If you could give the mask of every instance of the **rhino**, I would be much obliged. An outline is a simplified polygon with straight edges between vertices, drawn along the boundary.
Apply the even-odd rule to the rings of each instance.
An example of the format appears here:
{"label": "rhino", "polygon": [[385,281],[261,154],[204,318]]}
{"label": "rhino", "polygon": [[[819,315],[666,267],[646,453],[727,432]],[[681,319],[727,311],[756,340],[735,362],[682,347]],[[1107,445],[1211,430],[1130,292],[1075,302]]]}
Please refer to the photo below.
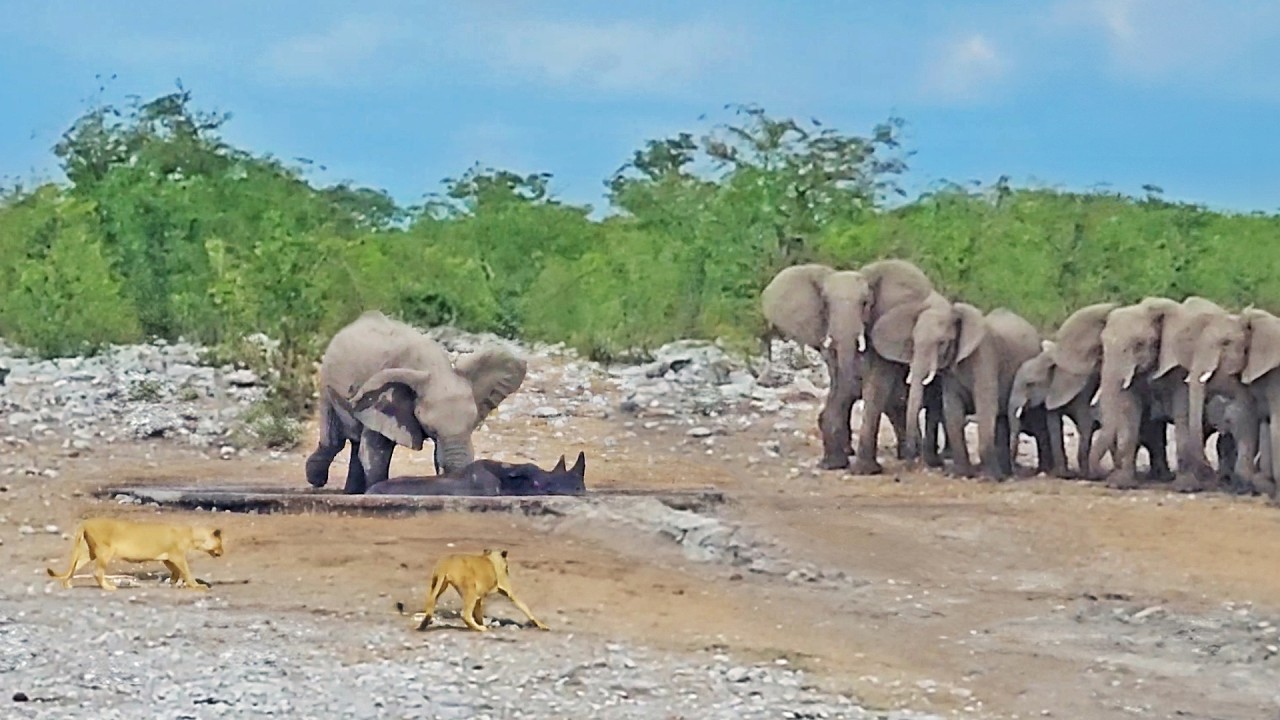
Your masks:
{"label": "rhino", "polygon": [[585,455],[580,451],[574,466],[567,468],[564,455],[549,472],[532,463],[514,464],[491,460],[477,460],[456,471],[426,478],[417,477],[388,479],[374,484],[366,490],[366,494],[399,495],[486,496],[580,495],[585,493]]}

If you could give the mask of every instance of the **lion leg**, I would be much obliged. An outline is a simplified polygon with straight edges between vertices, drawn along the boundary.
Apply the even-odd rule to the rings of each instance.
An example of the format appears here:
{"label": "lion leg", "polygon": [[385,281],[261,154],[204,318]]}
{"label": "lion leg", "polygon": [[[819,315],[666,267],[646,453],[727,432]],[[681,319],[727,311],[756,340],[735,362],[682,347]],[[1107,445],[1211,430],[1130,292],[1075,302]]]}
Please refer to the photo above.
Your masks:
{"label": "lion leg", "polygon": [[169,582],[172,586],[177,584],[181,576],[179,568],[171,561],[166,559],[162,561],[170,574]]}
{"label": "lion leg", "polygon": [[549,630],[549,627],[536,618],[522,601],[514,595],[513,591],[508,587],[503,587],[499,586],[499,591],[503,594],[537,627],[543,630]]}
{"label": "lion leg", "polygon": [[105,577],[107,565],[111,558],[110,551],[100,551],[90,553],[94,555],[95,566],[94,573],[94,577],[101,589],[108,591],[114,591],[118,588]]}
{"label": "lion leg", "polygon": [[176,567],[179,574],[185,585],[185,589],[190,590],[209,591],[209,586],[198,581],[193,577],[190,570],[185,555],[180,555],[172,559],[172,564]]}
{"label": "lion leg", "polygon": [[439,597],[445,590],[448,586],[448,581],[439,575],[432,575],[431,584],[427,594],[424,610],[425,615],[418,627],[419,631],[426,630],[433,617],[435,606]]}
{"label": "lion leg", "polygon": [[484,606],[484,598],[477,598],[473,609],[472,616],[475,622],[481,626],[485,626],[484,612],[483,608]]}
{"label": "lion leg", "polygon": [[479,605],[480,597],[474,588],[468,588],[462,595],[463,606],[461,617],[465,624],[471,629],[480,632],[485,632],[489,629],[476,621],[477,606]]}

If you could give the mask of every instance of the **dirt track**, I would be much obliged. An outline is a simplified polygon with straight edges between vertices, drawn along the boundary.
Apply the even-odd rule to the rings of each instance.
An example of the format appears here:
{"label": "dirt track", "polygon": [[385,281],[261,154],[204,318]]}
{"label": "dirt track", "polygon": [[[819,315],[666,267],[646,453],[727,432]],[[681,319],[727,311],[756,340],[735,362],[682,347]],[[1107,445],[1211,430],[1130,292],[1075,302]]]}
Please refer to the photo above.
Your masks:
{"label": "dirt track", "polygon": [[[731,495],[719,516],[777,541],[786,555],[847,573],[855,582],[834,590],[690,560],[671,542],[608,524],[495,515],[440,514],[403,519],[221,514],[229,550],[223,559],[193,558],[193,567],[230,606],[336,620],[344,616],[383,617],[393,627],[407,624],[392,611],[394,601],[420,604],[430,563],[441,552],[501,545],[510,548],[516,584],[526,602],[555,629],[674,650],[715,648],[745,662],[782,657],[808,670],[830,689],[852,694],[872,705],[991,717],[1127,718],[1259,718],[1280,716],[1280,584],[1272,549],[1280,546],[1280,511],[1257,499],[1172,495],[1157,489],[1120,493],[1084,483],[1037,479],[995,484],[924,474],[888,474],[874,479],[793,469],[818,457],[816,432],[781,439],[782,458],[739,461],[773,435],[753,429],[714,439],[715,454],[707,456],[704,441],[671,429],[623,428],[622,418],[572,418],[566,429],[532,417],[493,422],[475,438],[479,454],[552,463],[561,452],[587,451],[589,485],[643,487],[719,486]],[[154,508],[98,503],[85,494],[96,485],[138,479],[302,485],[302,462],[314,439],[278,458],[221,460],[162,441],[122,446],[63,460],[59,479],[8,476],[0,535],[13,582],[44,592],[44,565],[64,562],[67,541],[38,529],[56,523],[66,533],[86,513],[158,514]],[[430,454],[399,452],[392,474],[429,473]],[[488,603],[489,614],[517,619],[518,612],[501,601]],[[334,463],[331,482],[341,482],[346,453]],[[519,453],[505,440],[522,438]],[[372,652],[353,645],[353,657]]]}

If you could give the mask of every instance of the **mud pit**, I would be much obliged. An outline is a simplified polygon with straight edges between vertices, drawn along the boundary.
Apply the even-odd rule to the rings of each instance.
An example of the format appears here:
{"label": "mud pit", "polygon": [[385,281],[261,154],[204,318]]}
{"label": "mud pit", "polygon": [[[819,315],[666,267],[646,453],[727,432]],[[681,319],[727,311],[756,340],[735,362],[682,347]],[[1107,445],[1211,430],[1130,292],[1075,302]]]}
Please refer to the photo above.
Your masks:
{"label": "mud pit", "polygon": [[[406,517],[217,513],[228,539],[224,558],[192,558],[194,573],[214,585],[212,596],[228,608],[337,627],[382,627],[395,644],[428,645],[392,609],[397,600],[414,609],[422,600],[430,564],[439,553],[508,546],[520,595],[554,630],[582,641],[625,642],[676,654],[721,653],[742,664],[784,659],[824,689],[847,693],[872,706],[907,708],[963,717],[1156,718],[1257,719],[1280,714],[1280,579],[1273,556],[1280,545],[1280,511],[1257,499],[1174,495],[1155,489],[1120,493],[1085,483],[1036,479],[997,484],[896,471],[874,478],[811,471],[820,444],[806,421],[799,436],[753,427],[715,438],[714,449],[675,426],[636,427],[624,443],[621,418],[575,417],[557,427],[537,417],[496,420],[475,438],[478,453],[544,462],[571,447],[588,453],[588,486],[676,492],[715,486],[728,499],[695,513],[661,506],[689,525],[674,531],[662,511],[653,522],[650,505],[543,516],[502,513],[433,512]],[[96,589],[54,590],[42,568],[65,560],[67,534],[78,518],[94,512],[207,521],[210,513],[94,499],[99,487],[184,477],[201,489],[229,484],[302,489],[301,467],[313,436],[297,452],[229,459],[168,443],[139,443],[62,459],[59,479],[7,476],[0,549],[15,592],[49,593],[43,604],[90,602]],[[399,453],[392,472],[421,475],[430,453]],[[58,447],[14,449],[18,467]],[[485,647],[491,639],[451,633],[449,643]],[[515,608],[494,601],[488,614],[517,620]],[[356,642],[348,651],[356,659],[383,652]],[[775,443],[781,457],[757,457],[761,443]],[[148,596],[156,603],[178,602],[156,589]]]}

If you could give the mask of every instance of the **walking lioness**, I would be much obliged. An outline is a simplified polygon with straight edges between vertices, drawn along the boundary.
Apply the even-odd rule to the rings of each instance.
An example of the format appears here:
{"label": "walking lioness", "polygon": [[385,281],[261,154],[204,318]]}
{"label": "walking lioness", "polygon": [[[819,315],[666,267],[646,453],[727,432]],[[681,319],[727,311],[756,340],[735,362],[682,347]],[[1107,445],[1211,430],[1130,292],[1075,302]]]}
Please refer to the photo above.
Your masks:
{"label": "walking lioness", "polygon": [[507,597],[534,625],[543,630],[550,629],[536,618],[522,601],[515,596],[510,585],[507,550],[484,549],[480,555],[447,555],[438,560],[433,570],[425,607],[425,616],[417,629],[425,630],[431,622],[437,600],[451,584],[462,598],[461,618],[468,627],[476,631],[488,631],[484,625],[483,610],[483,599],[495,591]]}
{"label": "walking lioness", "polygon": [[170,570],[170,584],[176,584],[180,578],[188,589],[208,591],[208,586],[194,579],[187,564],[187,552],[203,551],[214,557],[223,555],[222,530],[217,528],[138,522],[108,518],[89,518],[82,521],[76,531],[68,569],[63,575],[50,568],[46,568],[49,576],[61,580],[65,588],[71,588],[71,578],[79,567],[89,560],[95,561],[94,578],[103,590],[113,591],[118,588],[104,577],[107,565],[113,559],[135,562],[160,561]]}

